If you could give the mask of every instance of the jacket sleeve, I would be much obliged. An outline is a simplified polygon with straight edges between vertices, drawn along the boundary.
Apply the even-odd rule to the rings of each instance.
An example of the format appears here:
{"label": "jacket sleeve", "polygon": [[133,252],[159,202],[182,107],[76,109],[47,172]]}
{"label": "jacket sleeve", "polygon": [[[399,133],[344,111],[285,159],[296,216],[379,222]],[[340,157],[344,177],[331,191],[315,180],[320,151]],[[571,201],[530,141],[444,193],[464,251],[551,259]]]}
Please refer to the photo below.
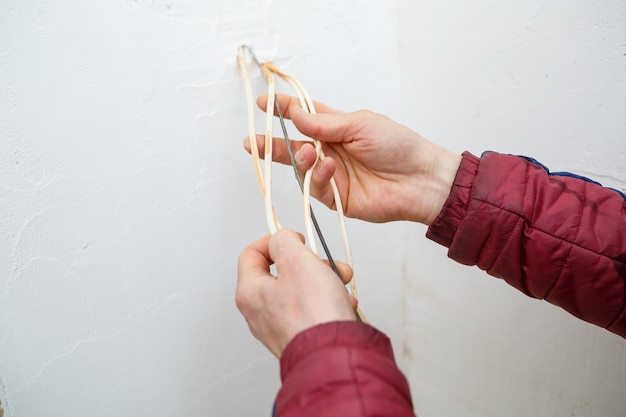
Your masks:
{"label": "jacket sleeve", "polygon": [[357,322],[342,321],[322,324],[304,331],[297,335],[285,349],[280,359],[282,386],[278,394],[275,406],[275,416],[280,417],[339,417],[394,416],[403,417],[414,416],[408,383],[396,364],[389,339],[383,334],[371,326]]}
{"label": "jacket sleeve", "polygon": [[529,296],[546,300],[563,308],[578,317],[626,337],[626,203],[623,194],[581,177],[566,173],[551,173],[543,166],[532,159],[489,152],[479,158],[465,152],[447,202],[427,232],[429,238],[449,248],[448,256],[463,264],[476,265],[490,274],[503,279]]}

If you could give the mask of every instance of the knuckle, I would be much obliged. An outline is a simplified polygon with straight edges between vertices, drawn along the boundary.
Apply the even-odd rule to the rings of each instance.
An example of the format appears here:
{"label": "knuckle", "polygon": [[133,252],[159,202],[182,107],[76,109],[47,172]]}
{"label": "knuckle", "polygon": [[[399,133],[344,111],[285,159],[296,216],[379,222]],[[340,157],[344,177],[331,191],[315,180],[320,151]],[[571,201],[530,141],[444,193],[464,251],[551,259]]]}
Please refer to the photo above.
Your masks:
{"label": "knuckle", "polygon": [[235,303],[240,312],[244,313],[248,311],[251,307],[252,303],[251,297],[249,292],[240,287],[238,287],[235,294]]}
{"label": "knuckle", "polygon": [[376,114],[372,111],[367,109],[362,109],[355,111],[353,114],[365,117],[370,117]]}

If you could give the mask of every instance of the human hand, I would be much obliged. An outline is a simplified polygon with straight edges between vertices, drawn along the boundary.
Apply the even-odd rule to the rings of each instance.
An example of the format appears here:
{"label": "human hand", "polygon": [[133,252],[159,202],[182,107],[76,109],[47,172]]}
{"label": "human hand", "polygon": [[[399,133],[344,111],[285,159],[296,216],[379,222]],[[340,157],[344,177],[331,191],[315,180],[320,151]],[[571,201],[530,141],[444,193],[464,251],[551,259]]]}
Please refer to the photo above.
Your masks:
{"label": "human hand", "polygon": [[[334,321],[355,320],[356,299],[347,293],[344,286],[352,277],[352,270],[348,265],[336,262],[343,284],[327,263],[319,259],[312,251],[305,247],[302,236],[287,229],[282,229],[272,236],[265,236],[245,248],[239,256],[236,296],[236,304],[248,323],[251,333],[259,340],[278,358],[288,343],[300,332],[315,325]],[[275,263],[277,276],[271,275],[270,266]]]}
{"label": "human hand", "polygon": [[[447,198],[462,157],[432,143],[410,129],[382,115],[363,110],[350,113],[340,112],[320,103],[316,103],[317,114],[310,114],[301,109],[297,98],[278,94],[278,101],[285,118],[291,119],[297,129],[306,136],[322,141],[326,158],[317,164],[312,175],[311,194],[329,207],[335,208],[332,191],[329,182],[333,175],[337,184],[346,216],[374,222],[383,222],[397,220],[411,220],[429,225],[440,211]],[[310,141],[292,141],[299,171],[303,173],[314,164],[316,157],[315,149]],[[273,160],[285,164],[291,164],[284,139],[275,138],[273,144]],[[264,138],[257,134],[257,142],[262,156],[264,147]],[[260,96],[256,102],[265,111],[266,96]],[[250,152],[248,138],[243,146]]]}

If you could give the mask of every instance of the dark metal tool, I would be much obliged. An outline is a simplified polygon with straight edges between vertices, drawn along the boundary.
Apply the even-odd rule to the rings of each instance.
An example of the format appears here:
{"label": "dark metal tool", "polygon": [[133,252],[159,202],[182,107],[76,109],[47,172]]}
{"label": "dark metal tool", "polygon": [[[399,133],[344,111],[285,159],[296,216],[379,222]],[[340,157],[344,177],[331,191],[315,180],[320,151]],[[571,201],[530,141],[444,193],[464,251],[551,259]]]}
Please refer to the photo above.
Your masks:
{"label": "dark metal tool", "polygon": [[[302,192],[304,191],[303,182],[301,175],[297,167],[297,164],[290,139],[289,138],[281,108],[280,107],[277,96],[275,94],[275,105],[280,122],[286,144],[291,161],[297,181]],[[318,223],[312,209],[311,210],[311,219],[322,246],[332,269],[339,275],[339,272],[329,250]]]}
{"label": "dark metal tool", "polygon": [[[297,181],[302,192],[304,191],[304,189],[302,177],[297,167],[297,164],[290,139],[286,127],[282,111],[279,104],[277,96],[275,94],[274,101],[276,110],[283,133],[287,148]],[[311,219],[321,244],[332,269],[341,280],[341,277],[335,262],[331,255],[327,244],[323,236],[320,228],[315,216],[312,207],[311,210]],[[354,311],[358,322],[361,322],[362,320],[358,312]]]}

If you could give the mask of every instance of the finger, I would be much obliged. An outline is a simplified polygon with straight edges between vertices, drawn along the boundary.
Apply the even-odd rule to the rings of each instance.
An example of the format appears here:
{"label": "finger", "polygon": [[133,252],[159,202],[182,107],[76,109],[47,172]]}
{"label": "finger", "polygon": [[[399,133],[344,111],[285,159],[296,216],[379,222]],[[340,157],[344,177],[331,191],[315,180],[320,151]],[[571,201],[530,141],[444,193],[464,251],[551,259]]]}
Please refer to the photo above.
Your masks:
{"label": "finger", "polygon": [[[291,143],[294,154],[297,160],[302,157],[302,160],[298,162],[298,168],[303,172],[312,166],[315,160],[316,156],[315,150],[311,142],[305,141],[293,141],[292,139]],[[273,138],[272,147],[272,160],[287,165],[291,165],[291,160],[285,140],[282,138]],[[265,139],[264,135],[260,134],[256,136],[257,147],[259,151],[259,157],[264,160]],[[244,149],[249,153],[251,153],[251,147],[249,137],[244,138]],[[299,151],[303,148],[309,148],[303,153],[298,155]]]}
{"label": "finger", "polygon": [[[353,276],[353,271],[351,267],[347,264],[340,261],[334,261],[334,262],[337,269],[339,273],[339,275],[344,285],[346,285],[352,280]],[[325,263],[330,266],[330,262],[328,260],[324,260]]]}
{"label": "finger", "polygon": [[[290,113],[290,108],[293,106],[302,106],[302,104],[297,97],[280,94],[277,94],[277,102],[280,108],[284,118],[289,119],[291,118]],[[340,113],[339,111],[334,109],[329,106],[319,102],[314,101],[315,108],[317,113]],[[257,98],[257,105],[264,111],[266,111],[267,103],[267,94],[263,94]],[[275,116],[278,116],[275,107],[273,110]]]}
{"label": "finger", "polygon": [[351,294],[348,295],[348,296],[353,309],[356,312],[358,308],[358,301],[356,297],[355,297]]}
{"label": "finger", "polygon": [[[310,192],[312,196],[320,201],[329,207],[334,208],[334,198],[332,190],[329,186],[329,182],[336,170],[336,164],[333,158],[327,157],[323,160],[319,161],[312,175]],[[296,161],[296,165],[302,179],[307,170],[311,168],[317,159],[317,155],[314,147],[311,142],[301,141],[292,141],[292,147]],[[292,165],[291,158],[287,149],[284,139],[278,138],[273,138],[272,153],[272,160],[285,165]],[[256,135],[259,158],[264,159],[264,149],[265,141],[263,135]],[[251,148],[248,136],[244,141],[244,149],[251,154]]]}
{"label": "finger", "polygon": [[[311,181],[311,195],[330,207],[333,205],[333,198],[332,190],[329,186],[329,182],[335,172],[336,164],[333,159],[327,157],[323,160],[319,161],[313,173]],[[306,171],[312,167],[317,159],[317,155],[314,146],[309,142],[298,142],[292,141],[292,147],[296,161],[296,165],[301,177],[304,178]],[[283,139],[273,138],[272,160],[285,165],[292,165],[291,157]],[[257,145],[259,149],[259,158],[264,159],[264,135],[257,135]],[[244,139],[244,149],[251,153],[249,138]]]}
{"label": "finger", "polygon": [[290,118],[297,129],[306,136],[326,142],[338,143],[343,142],[350,142],[363,127],[364,120],[370,120],[364,116],[363,111],[351,113],[339,113],[341,112],[312,114],[302,110],[298,105],[292,105],[289,109]]}
{"label": "finger", "polygon": [[303,236],[288,229],[281,229],[270,238],[269,245],[269,249],[270,257],[275,261],[277,274],[280,280],[280,276],[290,277],[295,280],[299,280],[314,273],[320,268],[325,269],[326,267],[322,263],[318,256],[305,246]]}
{"label": "finger", "polygon": [[238,264],[237,284],[235,294],[235,303],[237,307],[248,321],[248,314],[258,306],[259,302],[259,287],[268,282],[267,278],[271,278],[270,269],[272,262],[269,253],[268,247],[269,235],[258,240],[247,247],[240,254]]}
{"label": "finger", "polygon": [[255,279],[260,276],[266,275],[270,275],[270,266],[273,262],[270,256],[268,244],[271,235],[267,235],[262,238],[254,242],[248,246],[240,253],[238,261],[238,278],[237,285],[244,284],[248,281]]}
{"label": "finger", "polygon": [[313,144],[309,142],[305,142],[295,153],[295,157],[297,165],[301,172],[304,172],[313,166],[317,158],[317,154],[315,148]]}
{"label": "finger", "polygon": [[298,253],[303,252],[307,250],[304,244],[304,236],[291,230],[283,228],[273,235],[271,237],[268,243],[269,256],[274,260],[278,267],[282,259],[287,258],[292,259],[299,256]]}
{"label": "finger", "polygon": [[304,245],[306,240],[305,241],[305,237],[302,233],[296,232],[295,232],[302,244]]}
{"label": "finger", "polygon": [[331,158],[328,157],[319,161],[315,167],[312,174],[310,191],[311,195],[329,207],[334,209],[334,195],[329,183],[336,170],[336,162]]}

